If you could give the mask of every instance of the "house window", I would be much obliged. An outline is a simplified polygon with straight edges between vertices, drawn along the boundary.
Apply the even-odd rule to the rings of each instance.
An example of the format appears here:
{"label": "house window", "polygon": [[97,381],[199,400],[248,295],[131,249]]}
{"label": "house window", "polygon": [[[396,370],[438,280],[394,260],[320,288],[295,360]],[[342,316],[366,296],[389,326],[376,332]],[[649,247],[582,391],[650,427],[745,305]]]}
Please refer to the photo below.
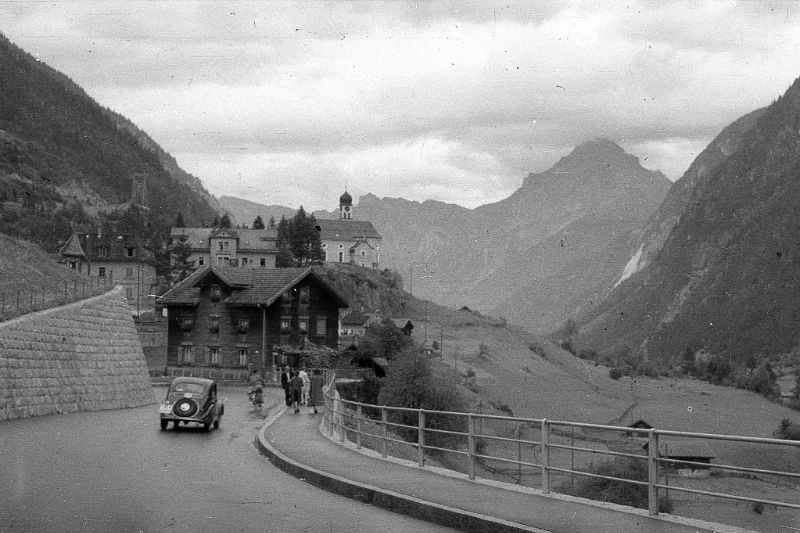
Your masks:
{"label": "house window", "polygon": [[199,256],[197,261],[199,266],[204,266],[205,260],[204,256]]}
{"label": "house window", "polygon": [[220,362],[220,351],[218,347],[209,347],[209,364],[213,366],[219,366]]}
{"label": "house window", "polygon": [[107,277],[106,276],[106,267],[99,267],[98,270],[98,277],[103,278]]}
{"label": "house window", "polygon": [[249,330],[250,322],[249,318],[239,318],[237,324],[237,329],[239,333],[247,333]]}
{"label": "house window", "polygon": [[132,300],[134,296],[132,287],[126,287],[125,291],[126,297],[126,299],[131,300]]}
{"label": "house window", "polygon": [[134,271],[133,267],[126,267],[125,270],[125,274],[126,278],[130,278],[129,279],[134,277]]}
{"label": "house window", "polygon": [[308,305],[308,304],[310,300],[310,288],[308,287],[303,287],[299,289],[299,303],[302,305]]}
{"label": "house window", "polygon": [[364,257],[365,257],[366,253],[366,251],[364,250],[361,251],[361,256]]}
{"label": "house window", "polygon": [[248,353],[248,349],[246,348],[239,348],[238,351],[238,366],[242,367],[246,367],[247,365]]}
{"label": "house window", "polygon": [[193,363],[194,359],[193,345],[181,345],[179,351],[179,362],[188,363]]}
{"label": "house window", "polygon": [[223,241],[219,241],[218,244],[218,249],[219,251],[223,251],[224,247],[223,246]]}
{"label": "house window", "polygon": [[285,291],[281,296],[281,306],[282,314],[286,315],[291,314],[291,309],[292,299],[290,291]]}
{"label": "house window", "polygon": [[241,260],[241,266],[243,267],[247,265],[248,265],[248,258],[246,257],[242,257]]}
{"label": "house window", "polygon": [[308,334],[308,330],[309,320],[307,317],[303,317],[298,320],[298,324],[299,334],[302,335],[306,335]]}
{"label": "house window", "polygon": [[183,331],[191,331],[193,324],[194,320],[193,317],[191,317],[185,316],[187,317],[182,317],[180,320],[180,326]]}
{"label": "house window", "polygon": [[341,251],[339,251],[338,254],[338,260],[340,263],[343,262],[344,258],[344,253]]}
{"label": "house window", "polygon": [[262,267],[266,267],[266,259],[267,258],[263,257],[261,258],[260,259],[260,266]]}
{"label": "house window", "polygon": [[77,269],[77,262],[73,260],[70,260],[69,263],[70,268],[74,270]]}
{"label": "house window", "polygon": [[280,328],[281,335],[282,334],[289,334],[291,331],[291,318],[289,317],[281,317]]}
{"label": "house window", "polygon": [[209,332],[215,334],[219,333],[219,316],[215,315],[213,315],[209,317]]}
{"label": "house window", "polygon": [[219,301],[219,300],[221,296],[221,289],[219,285],[213,284],[215,285],[211,285],[210,290],[210,297],[212,301]]}
{"label": "house window", "polygon": [[321,317],[316,319],[316,334],[319,336],[325,336],[327,333],[327,318]]}
{"label": "house window", "polygon": [[126,256],[129,257],[134,257],[135,255],[135,249],[132,247],[127,247],[126,250]]}
{"label": "house window", "polygon": [[97,253],[98,257],[107,257],[108,255],[108,247],[102,246],[104,247],[100,247],[97,249]]}

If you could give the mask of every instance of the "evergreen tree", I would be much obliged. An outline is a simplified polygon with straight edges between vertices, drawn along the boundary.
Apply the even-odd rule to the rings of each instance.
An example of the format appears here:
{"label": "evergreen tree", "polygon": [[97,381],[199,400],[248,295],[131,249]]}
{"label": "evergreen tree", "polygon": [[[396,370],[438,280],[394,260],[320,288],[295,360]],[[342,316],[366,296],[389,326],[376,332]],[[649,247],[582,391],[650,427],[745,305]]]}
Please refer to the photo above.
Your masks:
{"label": "evergreen tree", "polygon": [[277,226],[277,233],[276,246],[277,250],[276,261],[276,267],[289,267],[294,265],[292,254],[289,246],[290,230],[290,223],[283,215]]}
{"label": "evergreen tree", "polygon": [[214,219],[212,220],[211,227],[219,227],[220,223],[220,221],[219,217],[215,215]]}
{"label": "evergreen tree", "polygon": [[230,217],[228,213],[225,213],[222,217],[219,222],[219,227],[222,228],[232,228],[232,223]]}
{"label": "evergreen tree", "polygon": [[176,219],[176,227],[184,227],[186,226],[183,215],[181,212],[179,212]]}
{"label": "evergreen tree", "polygon": [[257,215],[252,224],[252,229],[265,229],[264,221],[260,215]]}
{"label": "evergreen tree", "polygon": [[269,229],[276,229],[276,222],[274,216],[271,215],[269,219],[268,226]]}

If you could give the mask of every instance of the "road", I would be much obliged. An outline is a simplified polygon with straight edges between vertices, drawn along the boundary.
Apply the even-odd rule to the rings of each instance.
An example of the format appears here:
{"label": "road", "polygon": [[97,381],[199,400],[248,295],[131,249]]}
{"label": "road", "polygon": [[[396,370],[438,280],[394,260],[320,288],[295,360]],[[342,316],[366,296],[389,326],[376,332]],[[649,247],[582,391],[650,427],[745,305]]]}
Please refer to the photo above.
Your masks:
{"label": "road", "polygon": [[[305,532],[443,532],[452,530],[337,496],[312,486],[277,469],[257,452],[252,440],[264,419],[251,413],[244,388],[222,388],[221,393],[227,409],[219,430],[208,432],[190,427],[160,431],[156,404],[141,408],[49,416],[0,423],[0,533],[21,532]],[[268,389],[265,403],[275,409],[281,400],[282,391]],[[154,388],[159,400],[166,389]]]}

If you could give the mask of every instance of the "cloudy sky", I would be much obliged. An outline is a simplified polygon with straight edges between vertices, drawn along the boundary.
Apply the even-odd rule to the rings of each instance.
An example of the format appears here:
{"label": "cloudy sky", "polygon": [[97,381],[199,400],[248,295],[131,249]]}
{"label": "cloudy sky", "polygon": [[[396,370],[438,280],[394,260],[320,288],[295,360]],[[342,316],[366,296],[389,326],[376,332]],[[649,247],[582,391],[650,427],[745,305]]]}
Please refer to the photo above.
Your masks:
{"label": "cloudy sky", "polygon": [[127,116],[176,157],[182,167],[200,178],[214,196],[231,195],[259,202],[312,209],[333,209],[346,186],[355,198],[367,193],[416,200],[435,199],[471,207],[503,199],[519,187],[526,174],[544,170],[582,141],[607,137],[640,158],[644,165],[677,180],[698,152],[726,125],[744,113],[772,102],[800,75],[800,4],[795,2],[618,2],[598,9],[599,2],[321,2],[194,2],[0,1],[0,32],[41,60],[71,77],[101,104]]}

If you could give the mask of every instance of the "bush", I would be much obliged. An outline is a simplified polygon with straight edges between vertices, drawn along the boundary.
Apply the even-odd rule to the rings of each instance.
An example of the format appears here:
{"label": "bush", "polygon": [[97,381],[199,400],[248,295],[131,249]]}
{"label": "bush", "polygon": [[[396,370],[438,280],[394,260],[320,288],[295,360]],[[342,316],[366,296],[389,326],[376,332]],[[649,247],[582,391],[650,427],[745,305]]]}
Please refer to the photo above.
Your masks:
{"label": "bush", "polygon": [[[445,371],[442,367],[439,372],[434,372],[431,362],[416,350],[410,349],[399,354],[387,373],[377,399],[380,405],[439,411],[449,411],[466,412],[466,404],[460,393],[452,376],[444,375]],[[465,418],[443,415],[429,415],[426,421],[426,427],[454,431],[466,431]],[[413,426],[418,425],[418,414],[414,412],[390,412],[390,422]],[[435,445],[452,444],[453,436],[437,433],[428,433],[428,443]],[[407,440],[415,442],[417,438],[417,430],[410,428],[398,428],[398,433]]]}
{"label": "bush", "polygon": [[[574,484],[566,483],[560,488],[560,492],[598,501],[610,502],[644,509],[648,508],[648,490],[646,486],[609,479],[581,476]],[[648,475],[645,456],[640,459],[631,457],[618,457],[611,460],[590,466],[588,472],[593,474],[643,482],[648,481]],[[669,513],[672,509],[672,502],[666,497],[659,499],[659,511]]]}

